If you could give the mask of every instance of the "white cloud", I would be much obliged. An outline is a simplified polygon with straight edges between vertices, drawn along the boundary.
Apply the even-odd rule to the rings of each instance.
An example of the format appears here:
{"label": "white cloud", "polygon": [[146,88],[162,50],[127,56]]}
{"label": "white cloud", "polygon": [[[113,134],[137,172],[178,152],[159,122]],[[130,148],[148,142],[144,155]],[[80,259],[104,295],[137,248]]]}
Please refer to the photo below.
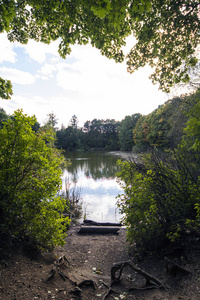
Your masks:
{"label": "white cloud", "polygon": [[53,78],[53,74],[57,69],[55,65],[51,64],[44,64],[38,72],[38,75],[37,73],[36,78],[40,78],[46,80],[50,79],[48,78]]}
{"label": "white cloud", "polygon": [[27,72],[22,71],[12,68],[2,67],[0,70],[1,76],[12,81],[12,83],[23,84],[21,85],[33,84],[35,81],[35,79],[33,75]]}
{"label": "white cloud", "polygon": [[[57,53],[58,47],[58,42],[47,45],[33,41],[29,41],[28,45],[22,45],[18,43],[14,43],[11,49],[16,49],[17,54],[13,56],[16,61],[21,50],[23,49],[23,56],[19,57],[25,64],[25,68],[30,72],[23,72],[18,69],[7,68],[6,63],[0,68],[1,76],[21,85],[15,85],[14,90],[14,94],[11,101],[17,101],[19,108],[23,108],[26,113],[29,111],[35,113],[40,123],[44,121],[48,113],[54,112],[59,121],[59,126],[63,124],[68,127],[69,121],[74,113],[78,118],[79,122],[79,126],[83,126],[84,122],[95,119],[114,119],[118,121],[122,120],[125,116],[140,112],[140,113],[145,114],[149,113],[167,100],[165,94],[158,91],[157,86],[153,86],[148,77],[150,74],[150,68],[144,68],[138,71],[134,74],[127,73],[126,67],[125,63],[119,64],[101,55],[100,51],[94,48],[90,45],[83,46],[77,45],[72,46],[72,54],[65,60],[61,59]],[[32,84],[31,89],[22,85]],[[8,114],[6,107],[10,108],[9,104],[3,105]],[[32,109],[28,109],[27,102]],[[20,70],[23,66],[20,63]]]}
{"label": "white cloud", "polygon": [[79,119],[79,114],[83,116],[83,110],[85,113],[85,121],[95,118],[113,118],[119,121],[127,115],[138,113],[146,114],[154,110],[160,104],[164,102],[165,95],[161,92],[158,92],[157,86],[153,86],[148,78],[151,72],[151,69],[147,67],[140,70],[134,74],[130,74],[126,71],[126,67],[125,63],[117,64],[115,62],[104,57],[95,49],[88,45],[84,47],[76,46],[72,49],[72,56],[75,62],[69,65],[67,62],[58,64],[57,83],[65,90],[75,92],[78,105],[76,105],[76,114]]}
{"label": "white cloud", "polygon": [[18,109],[22,109],[24,113],[30,116],[36,115],[38,122],[42,124],[45,120],[46,116],[50,112],[47,108],[49,104],[49,101],[43,97],[38,96],[28,97],[21,95],[13,95],[11,100],[7,101],[1,101],[0,107],[2,107],[7,113],[12,114]]}
{"label": "white cloud", "polygon": [[16,61],[16,54],[13,49],[14,48],[14,44],[8,41],[6,33],[1,33],[0,38],[1,38],[0,47],[0,63],[7,62],[15,63]]}
{"label": "white cloud", "polygon": [[41,63],[45,62],[48,53],[49,54],[56,56],[60,56],[58,54],[58,46],[59,42],[57,41],[51,43],[50,45],[42,43],[37,42],[33,40],[29,40],[28,44],[27,45],[23,45],[19,43],[17,43],[17,46],[20,47],[24,48],[25,51],[31,59],[41,64]]}

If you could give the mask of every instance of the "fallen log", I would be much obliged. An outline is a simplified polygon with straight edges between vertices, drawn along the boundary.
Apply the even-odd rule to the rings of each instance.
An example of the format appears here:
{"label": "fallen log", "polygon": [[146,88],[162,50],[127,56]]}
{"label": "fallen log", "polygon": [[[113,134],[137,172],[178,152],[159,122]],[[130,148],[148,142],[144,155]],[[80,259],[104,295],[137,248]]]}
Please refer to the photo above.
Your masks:
{"label": "fallen log", "polygon": [[109,226],[116,227],[114,226],[118,227],[120,227],[123,225],[120,223],[104,222],[98,222],[91,220],[87,220],[87,219],[83,221],[84,225],[97,226]]}
{"label": "fallen log", "polygon": [[112,226],[81,226],[80,230],[77,232],[80,234],[88,233],[89,234],[117,234],[120,229],[120,227]]}

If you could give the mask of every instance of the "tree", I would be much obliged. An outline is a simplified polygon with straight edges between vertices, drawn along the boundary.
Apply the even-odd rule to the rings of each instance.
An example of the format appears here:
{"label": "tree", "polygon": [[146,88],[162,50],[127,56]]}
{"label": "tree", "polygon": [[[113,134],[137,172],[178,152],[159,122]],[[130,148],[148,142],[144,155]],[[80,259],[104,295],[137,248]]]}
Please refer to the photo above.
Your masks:
{"label": "tree", "polygon": [[4,79],[0,77],[0,98],[8,100],[9,99],[11,99],[11,95],[13,94],[12,89],[12,85],[10,80],[4,80]]}
{"label": "tree", "polygon": [[71,126],[75,129],[79,128],[78,127],[78,119],[76,115],[73,115],[70,121],[69,127],[70,126]]}
{"label": "tree", "polygon": [[113,119],[108,119],[106,120],[102,120],[103,138],[103,147],[108,150],[118,150],[119,148],[119,124],[121,124]]}
{"label": "tree", "polygon": [[58,121],[55,114],[54,113],[50,113],[46,116],[48,116],[48,122],[47,120],[46,125],[50,126],[55,129],[57,128],[55,127],[58,122]]}
{"label": "tree", "polygon": [[78,135],[78,130],[74,128],[71,125],[63,130],[62,129],[57,131],[56,130],[56,135],[57,139],[56,144],[57,148],[60,149],[67,151],[74,151],[78,149],[80,143]]}
{"label": "tree", "polygon": [[116,121],[112,119],[103,120],[97,119],[95,119],[91,121],[86,121],[83,128],[84,136],[84,144],[85,144],[90,148],[100,148],[110,150],[118,150],[119,148],[118,129],[119,131],[119,122]]}
{"label": "tree", "polygon": [[[64,59],[71,51],[70,45],[77,44],[86,44],[90,42],[95,47],[100,50],[102,54],[118,62],[122,62],[125,57],[122,48],[125,44],[126,38],[133,33],[137,41],[127,57],[128,71],[131,72],[147,64],[155,68],[152,78],[153,82],[159,82],[162,89],[168,91],[173,84],[182,81],[186,83],[189,79],[188,71],[190,67],[194,67],[198,61],[195,52],[200,41],[199,30],[200,21],[199,12],[199,0],[180,0],[176,1],[170,0],[133,0],[111,1],[107,0],[95,1],[81,0],[73,1],[65,0],[61,1],[57,0],[44,1],[30,0],[26,1],[16,0],[7,1],[3,0],[0,5],[0,32],[6,31],[10,41],[17,41],[22,43],[26,43],[31,39],[49,44],[51,41],[60,40],[58,52]],[[5,82],[10,87],[1,87],[1,97],[8,99],[12,93],[9,81]]]}
{"label": "tree", "polygon": [[61,164],[64,160],[57,150],[49,145],[53,144],[50,141],[54,139],[53,132],[45,131],[40,131],[37,133],[32,130],[32,126],[36,123],[36,118],[23,115],[22,111],[18,110],[14,114],[13,118],[4,123],[3,127],[0,131],[0,184],[1,188],[0,193],[0,234],[10,235],[21,238],[27,237],[41,247],[46,248],[50,248],[56,245],[63,245],[65,236],[65,231],[66,227],[69,223],[69,219],[62,216],[62,212],[65,207],[65,202],[56,195],[61,185]]}
{"label": "tree", "polygon": [[200,225],[198,217],[195,207],[200,205],[199,196],[200,188],[199,179],[200,177],[199,166],[192,156],[188,156],[188,151],[182,148],[182,152],[175,150],[171,156],[162,155],[155,151],[149,154],[144,155],[140,160],[134,159],[131,161],[122,163],[122,169],[118,176],[125,182],[124,190],[124,194],[120,195],[118,204],[124,217],[124,222],[128,229],[128,237],[131,242],[135,242],[138,246],[149,250],[162,248],[167,241],[175,242],[184,237],[188,228],[188,219],[191,222],[198,221],[198,229]]}
{"label": "tree", "polygon": [[139,152],[147,150],[149,146],[148,140],[149,128],[149,122],[150,114],[146,115],[142,115],[138,120],[134,129],[133,130],[133,138],[135,145],[139,146]]}
{"label": "tree", "polygon": [[137,122],[135,127],[133,131],[133,137],[135,145],[134,150],[140,150],[139,152],[149,148],[149,146],[154,148],[155,147],[158,149],[172,149],[176,148],[181,141],[183,134],[183,130],[186,125],[188,118],[190,112],[196,104],[196,100],[194,100],[198,98],[198,92],[194,96],[188,95],[183,96],[174,98],[165,102],[163,105],[159,105],[154,111],[147,115],[142,116]]}
{"label": "tree", "polygon": [[104,147],[103,140],[103,127],[102,120],[96,119],[91,120],[93,121],[86,121],[84,125],[84,131],[87,131],[86,140],[87,140],[87,144],[89,148],[102,148]]}
{"label": "tree", "polygon": [[189,151],[195,151],[199,156],[200,150],[200,117],[199,119],[200,113],[200,88],[194,95],[190,96],[191,100],[194,104],[191,108],[187,115],[188,115],[189,118],[187,122],[186,127],[184,130],[184,138],[181,145],[187,145]]}
{"label": "tree", "polygon": [[0,108],[0,129],[3,128],[3,122],[4,122],[10,118],[6,113],[4,109]]}
{"label": "tree", "polygon": [[147,249],[158,248],[163,247],[165,241],[178,242],[183,238],[189,230],[192,234],[199,235],[200,223],[200,201],[199,197],[200,189],[200,136],[199,132],[200,128],[199,116],[200,112],[200,100],[199,91],[196,94],[191,96],[191,101],[195,103],[192,109],[188,113],[188,120],[183,131],[182,140],[178,147],[167,153],[160,153],[157,150],[130,161],[121,162],[121,170],[118,175],[125,182],[123,195],[119,196],[119,206],[124,216],[124,221],[128,228],[128,236],[130,240],[136,242],[137,245]]}
{"label": "tree", "polygon": [[153,111],[150,116],[149,123],[149,133],[147,138],[149,145],[153,147],[157,147],[163,149],[165,149],[169,147],[169,140],[167,135],[170,129],[170,126],[168,122],[167,114],[167,110],[165,105],[161,105],[163,106],[159,106],[159,108]]}
{"label": "tree", "polygon": [[198,0],[177,0],[179,1],[167,0],[158,1],[151,0],[151,9],[142,13],[140,16],[134,11],[131,16],[133,20],[133,33],[137,40],[136,44],[129,53],[127,62],[128,66],[128,71],[132,72],[147,64],[154,68],[154,72],[151,76],[153,82],[159,82],[161,90],[169,91],[170,87],[176,83],[189,81],[189,72],[198,62],[196,50],[199,44],[200,38],[199,34],[200,18],[199,14],[200,4]]}
{"label": "tree", "polygon": [[141,117],[141,114],[138,113],[131,116],[127,116],[122,120],[120,124],[119,135],[120,149],[124,151],[130,151],[134,145],[133,136],[133,130],[135,127],[139,118]]}

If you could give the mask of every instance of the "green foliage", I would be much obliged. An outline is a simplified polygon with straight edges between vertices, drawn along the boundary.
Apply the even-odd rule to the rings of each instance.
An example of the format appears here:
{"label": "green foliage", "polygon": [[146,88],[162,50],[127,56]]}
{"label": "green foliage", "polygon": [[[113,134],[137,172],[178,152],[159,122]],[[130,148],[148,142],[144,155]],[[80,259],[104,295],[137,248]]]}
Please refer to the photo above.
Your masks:
{"label": "green foliage", "polygon": [[10,117],[8,116],[4,110],[5,109],[0,108],[0,129],[3,128],[3,122],[7,121]]}
{"label": "green foliage", "polygon": [[172,156],[163,156],[159,153],[153,152],[130,162],[121,163],[122,171],[117,175],[125,181],[124,194],[119,197],[119,206],[124,216],[124,220],[125,224],[128,228],[128,236],[131,242],[135,242],[137,245],[149,250],[162,247],[164,242],[168,239],[173,242],[186,233],[186,219],[194,220],[195,216],[195,204],[199,202],[199,191],[200,187],[197,172],[197,166],[191,169],[191,160],[187,159],[177,152]]}
{"label": "green foliage", "polygon": [[5,1],[1,1],[0,6],[0,32],[3,32],[4,30],[8,31],[10,29],[10,25],[13,20],[13,18],[15,14],[15,1],[13,0],[8,1],[4,0]]}
{"label": "green foliage", "polygon": [[57,138],[56,145],[58,148],[59,149],[61,149],[65,151],[74,151],[78,149],[79,149],[79,143],[78,132],[77,128],[74,128],[71,126],[68,127],[57,131],[56,134]]}
{"label": "green foliage", "polygon": [[138,121],[133,131],[133,139],[135,144],[143,144],[148,142],[147,139],[148,139],[149,129],[149,121],[150,115],[146,115],[148,116],[141,116],[141,117]]}
{"label": "green foliage", "polygon": [[119,144],[118,131],[119,123],[114,120],[106,119],[108,120],[101,120],[93,119],[95,120],[85,122],[84,127],[86,142],[89,148],[100,148],[110,150],[115,150],[119,149]]}
{"label": "green foliage", "polygon": [[[177,147],[181,140],[183,135],[183,130],[186,125],[188,119],[188,115],[192,110],[198,100],[199,90],[194,95],[184,96],[174,98],[165,102],[165,104],[161,105],[151,113],[147,115],[143,115],[137,122],[135,127],[133,131],[133,139],[135,144],[134,151],[136,150],[142,152],[146,151],[150,148],[165,149],[172,149]],[[194,128],[191,130],[195,130]]]}
{"label": "green foliage", "polygon": [[131,15],[137,19],[137,21],[133,22],[133,32],[137,40],[137,42],[128,55],[128,71],[132,72],[136,70],[140,67],[148,64],[154,68],[154,72],[151,76],[152,82],[159,82],[161,89],[168,92],[174,83],[185,82],[189,81],[189,70],[196,65],[197,61],[195,50],[199,43],[200,38],[199,33],[200,18],[199,17],[199,1],[190,1],[186,0],[182,1],[169,1],[151,1],[151,10],[143,13],[139,18],[135,12]]}
{"label": "green foliage", "polygon": [[[177,148],[166,153],[156,151],[146,154],[128,162],[120,162],[121,166],[121,170],[118,175],[125,183],[124,188],[124,194],[120,196],[118,203],[122,213],[124,214],[124,220],[125,224],[128,228],[128,236],[131,242],[134,242],[145,249],[150,249],[163,246],[163,243],[167,240],[175,242],[183,237],[189,231],[199,236],[200,220],[200,196],[200,133],[200,125],[199,121],[200,111],[200,93],[199,90],[196,94],[184,99],[192,101],[188,105],[192,108],[186,110],[188,119],[182,134],[182,139]],[[138,122],[143,118],[141,117]]]}
{"label": "green foliage", "polygon": [[85,122],[83,129],[77,127],[78,121],[76,117],[77,116],[73,116],[71,120],[70,126],[66,128],[62,128],[56,132],[57,140],[56,144],[58,148],[67,151],[83,150],[87,150],[91,148],[99,148],[109,150],[119,150],[119,143],[118,132],[119,122],[112,120],[101,120],[93,119],[95,120]]}
{"label": "green foliage", "polygon": [[11,99],[12,92],[12,88],[11,81],[9,80],[5,80],[0,77],[0,98],[8,100],[9,99]]}
{"label": "green foliage", "polygon": [[186,224],[187,227],[189,231],[193,233],[193,234],[197,236],[199,235],[200,227],[200,204],[198,203],[196,203],[195,206],[196,214],[196,218],[191,220],[192,219],[187,219]]}
{"label": "green foliage", "polygon": [[194,150],[192,151],[198,154],[200,153],[200,106],[200,90],[198,90],[195,94],[191,96],[191,102],[195,103],[194,104],[188,114],[189,118],[186,128],[184,129],[184,133],[185,135],[181,145],[183,147],[187,143],[189,150]]}
{"label": "green foliage", "polygon": [[13,118],[4,123],[3,127],[0,131],[0,183],[1,187],[0,194],[0,212],[1,216],[0,225],[0,232],[20,238],[27,236],[43,248],[50,248],[56,245],[62,245],[64,241],[66,227],[70,219],[62,217],[62,211],[65,209],[63,200],[56,196],[61,184],[61,177],[62,171],[60,166],[63,161],[63,158],[58,151],[52,146],[55,139],[53,131],[49,129],[41,130],[37,133],[32,130],[32,126],[36,123],[36,117],[28,117],[19,110],[14,113]]}
{"label": "green foliage", "polygon": [[119,137],[120,149],[123,151],[131,151],[134,145],[133,136],[133,130],[135,127],[139,118],[141,117],[141,114],[138,113],[131,116],[127,116],[120,122],[119,133]]}

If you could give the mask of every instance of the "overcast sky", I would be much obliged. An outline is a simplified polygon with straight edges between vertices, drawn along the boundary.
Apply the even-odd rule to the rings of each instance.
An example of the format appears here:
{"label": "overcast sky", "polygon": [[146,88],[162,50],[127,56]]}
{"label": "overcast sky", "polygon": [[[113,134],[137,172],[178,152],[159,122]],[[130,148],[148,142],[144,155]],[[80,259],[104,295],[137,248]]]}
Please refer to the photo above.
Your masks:
{"label": "overcast sky", "polygon": [[[72,52],[65,60],[60,58],[57,51],[58,47],[58,42],[47,45],[30,40],[26,46],[18,43],[10,43],[7,39],[5,34],[0,34],[0,77],[11,80],[13,85],[13,95],[11,100],[4,100],[0,99],[0,107],[4,109],[7,114],[11,114],[18,109],[23,109],[23,112],[31,116],[35,114],[41,126],[47,119],[47,114],[54,113],[58,121],[58,127],[62,124],[67,127],[72,116],[76,115],[79,122],[78,126],[83,126],[84,122],[95,119],[114,119],[120,122],[125,116],[140,113],[145,115],[151,112],[170,98],[165,94],[158,90],[158,86],[153,85],[148,78],[151,73],[150,68],[146,67],[133,74],[127,72],[125,63],[119,64],[102,56],[99,50],[95,49],[91,45],[81,46],[78,45],[72,46]],[[132,38],[128,40],[127,49],[133,43]]]}

